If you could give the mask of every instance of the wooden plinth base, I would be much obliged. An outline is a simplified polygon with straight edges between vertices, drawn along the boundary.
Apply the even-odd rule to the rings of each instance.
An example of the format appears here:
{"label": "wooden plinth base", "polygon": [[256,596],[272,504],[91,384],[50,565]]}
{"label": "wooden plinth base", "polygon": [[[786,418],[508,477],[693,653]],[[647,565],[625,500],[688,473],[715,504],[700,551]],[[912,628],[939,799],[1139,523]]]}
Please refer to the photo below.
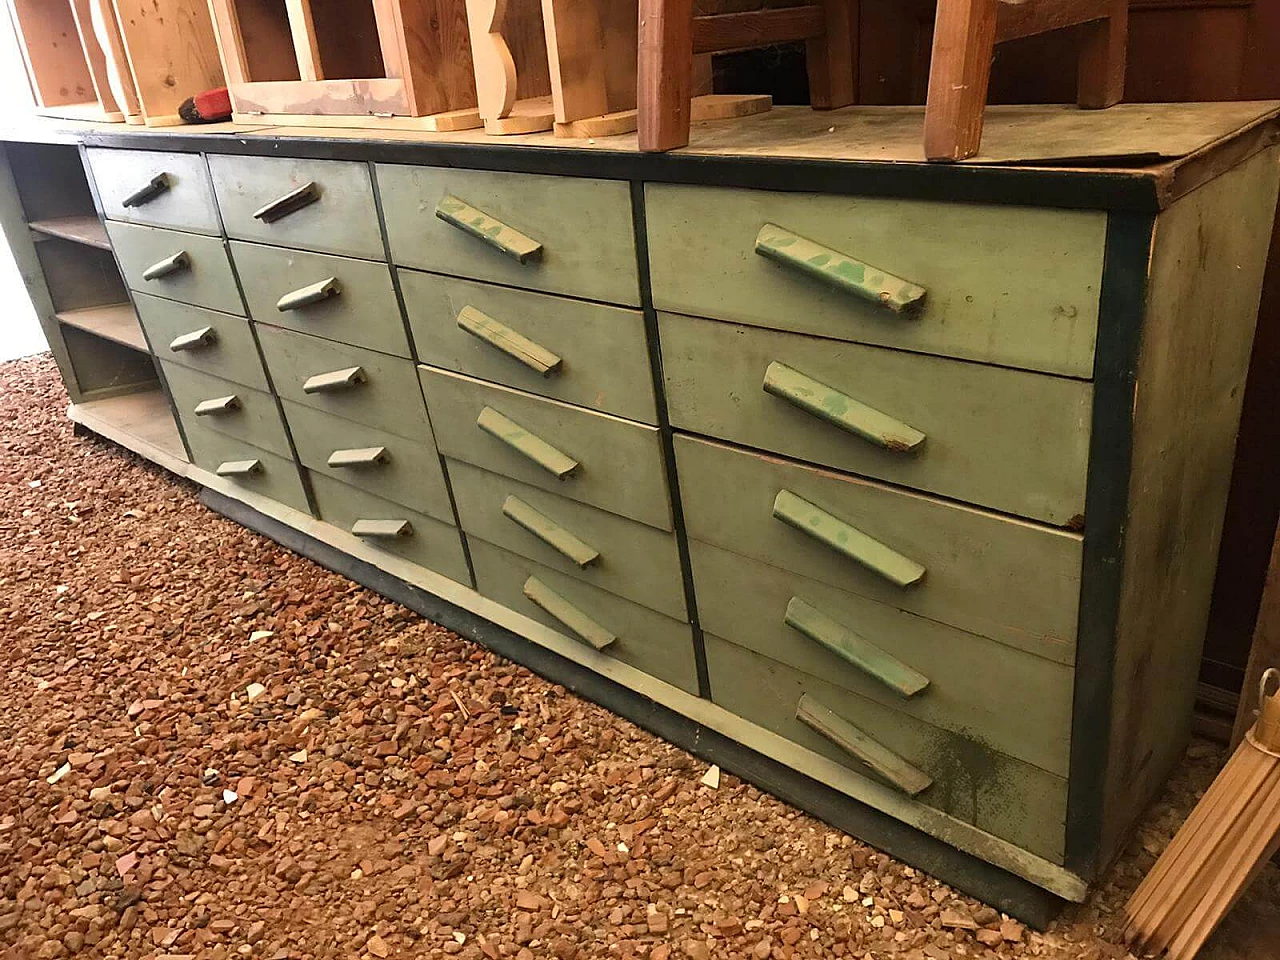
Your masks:
{"label": "wooden plinth base", "polygon": [[482,122],[475,107],[420,117],[358,115],[353,116],[235,113],[232,118],[234,122],[258,126],[271,126],[325,128],[345,128],[379,130],[395,130],[437,132],[453,132],[480,128]]}
{"label": "wooden plinth base", "polygon": [[498,136],[534,133],[553,129],[554,123],[554,110],[550,97],[539,97],[517,101],[508,116],[484,121],[484,129],[486,134]]}

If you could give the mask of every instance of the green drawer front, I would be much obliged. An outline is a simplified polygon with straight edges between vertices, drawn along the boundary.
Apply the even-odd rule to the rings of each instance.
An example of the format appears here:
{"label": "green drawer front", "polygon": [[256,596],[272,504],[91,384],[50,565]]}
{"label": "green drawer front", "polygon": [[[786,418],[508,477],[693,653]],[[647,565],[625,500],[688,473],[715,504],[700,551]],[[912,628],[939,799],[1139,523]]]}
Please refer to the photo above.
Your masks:
{"label": "green drawer front", "polygon": [[[421,443],[430,443],[432,432],[413,363],[408,360],[268,326],[257,326],[257,331],[269,372],[277,392],[281,397]],[[317,389],[327,375],[348,372],[360,368],[348,386]]]}
{"label": "green drawer front", "polygon": [[157,357],[265,392],[271,391],[250,325],[244,318],[135,292],[134,300],[141,321]]}
{"label": "green drawer front", "polygon": [[89,148],[86,152],[105,216],[110,219],[214,235],[220,234],[221,230],[205,160],[200,154]]}
{"label": "green drawer front", "polygon": [[484,540],[680,620],[688,619],[675,535],[452,459],[447,466],[457,502],[459,521],[467,534]]}
{"label": "green drawer front", "polygon": [[[445,455],[667,531],[672,531],[671,510],[658,429],[431,368],[419,369],[439,448]],[[482,422],[507,433],[503,439],[481,427]],[[572,471],[561,477],[549,468],[557,463]],[[535,461],[529,454],[542,454],[544,464]],[[554,456],[555,464],[548,463],[546,453]]]}
{"label": "green drawer front", "polygon": [[454,513],[440,459],[430,433],[421,441],[413,441],[385,431],[323,412],[302,404],[287,400],[283,404],[287,423],[301,462],[309,469],[450,524],[454,523]]}
{"label": "green drawer front", "polygon": [[646,423],[657,423],[651,370],[643,318],[641,312],[402,269],[398,273],[419,358],[424,363]]}
{"label": "green drawer front", "polygon": [[367,164],[356,162],[211,155],[209,161],[213,185],[228,237],[376,260],[386,259]]}
{"label": "green drawer front", "polygon": [[1073,668],[898,609],[693,540],[689,545],[702,629],[898,712],[983,743],[993,750],[1062,777],[1067,777],[1072,712]]}
{"label": "green drawer front", "polygon": [[311,511],[297,465],[291,460],[232,437],[207,428],[198,422],[184,421],[184,428],[197,465],[212,473],[218,474],[235,487],[276,501],[310,515]]}
{"label": "green drawer front", "polygon": [[[808,750],[842,764],[878,782],[890,783],[858,759],[796,717],[803,698],[809,710],[824,708],[930,779],[931,785],[914,797],[918,802],[940,810],[1055,863],[1063,862],[1067,783],[1064,779],[994,751],[980,741],[949,733],[818,678],[782,664],[708,633],[705,638],[712,701]],[[784,750],[773,758],[783,763],[793,762]]]}
{"label": "green drawer front", "polygon": [[[463,550],[461,536],[456,527],[380,498],[319,473],[311,472],[310,478],[320,518],[349,533],[356,533],[371,546],[383,550],[469,586],[472,581]],[[362,525],[377,525],[380,535],[361,535]]]}
{"label": "green drawer front", "polygon": [[[978,634],[1061,663],[1073,664],[1082,557],[1081,536],[715,443],[677,435],[675,445],[685,522],[690,537],[868,598]],[[812,534],[831,532],[835,547],[774,515],[780,513],[807,525],[813,513],[802,501],[833,519],[810,529]],[[924,568],[919,581],[900,587],[895,577],[904,562]],[[873,550],[856,533],[883,547]],[[844,551],[864,557],[858,561]]]}
{"label": "green drawer front", "polygon": [[165,229],[107,221],[106,227],[127,284],[133,290],[241,316],[246,314],[223,241],[218,238],[178,232]]}
{"label": "green drawer front", "polygon": [[[833,196],[649,183],[646,188],[646,212],[654,303],[658,309],[1086,378],[1092,376],[1106,225],[1105,213],[878,198]],[[889,308],[908,299],[898,295],[914,286],[924,289],[923,299],[899,313]]]}
{"label": "green drawer front", "polygon": [[400,265],[525,288],[635,306],[639,305],[639,287],[629,185],[625,182],[447,168],[377,164],[376,170],[393,261]]}
{"label": "green drawer front", "polygon": [[1084,514],[1093,386],[1087,382],[664,313],[660,317],[663,365],[673,426],[1060,525]]}
{"label": "green drawer front", "polygon": [[334,341],[360,346],[395,356],[411,358],[407,334],[387,264],[330,256],[236,241],[230,247],[251,317],[256,321],[292,329]]}
{"label": "green drawer front", "polygon": [[574,623],[590,622],[597,637],[602,632],[615,638],[600,652],[691,693],[698,692],[692,632],[689,624],[667,616],[470,536],[467,542],[476,573],[477,591],[485,596],[529,618],[548,625],[589,650],[593,648],[586,639],[526,595],[526,589],[546,601],[549,592],[565,605],[557,608],[562,613],[572,610]]}
{"label": "green drawer front", "polygon": [[[292,453],[275,398],[269,394],[186,367],[161,360],[163,371],[184,427],[194,422],[209,430],[224,434],[286,458],[292,458]],[[197,407],[228,398],[235,398],[228,404],[197,415]]]}

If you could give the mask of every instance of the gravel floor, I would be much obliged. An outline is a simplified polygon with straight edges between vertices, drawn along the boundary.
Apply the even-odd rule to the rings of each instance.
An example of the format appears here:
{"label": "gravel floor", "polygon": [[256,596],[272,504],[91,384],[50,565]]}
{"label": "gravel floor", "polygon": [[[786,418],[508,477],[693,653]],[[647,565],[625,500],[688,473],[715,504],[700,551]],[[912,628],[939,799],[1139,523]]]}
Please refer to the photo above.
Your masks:
{"label": "gravel floor", "polygon": [[[1045,935],[1033,932],[725,774],[716,791],[699,784],[706,765],[618,718],[203,509],[191,486],[103,441],[73,437],[54,365],[47,356],[0,365],[0,946],[8,957],[243,957],[682,958],[965,957],[1120,958],[1114,929],[1120,905],[1222,761],[1216,748],[1199,743],[1094,902],[1071,911]],[[1280,956],[1280,872],[1271,867],[1216,938],[1207,960]]]}

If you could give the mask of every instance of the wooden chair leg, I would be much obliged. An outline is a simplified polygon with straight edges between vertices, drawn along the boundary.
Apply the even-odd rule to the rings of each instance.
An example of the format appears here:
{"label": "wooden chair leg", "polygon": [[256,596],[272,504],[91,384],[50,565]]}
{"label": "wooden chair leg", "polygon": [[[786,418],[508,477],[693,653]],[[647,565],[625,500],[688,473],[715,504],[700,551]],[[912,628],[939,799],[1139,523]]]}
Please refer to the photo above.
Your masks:
{"label": "wooden chair leg", "polygon": [[690,129],[690,105],[693,77],[692,0],[639,0],[638,78],[637,93],[639,149],[648,152],[661,152],[688,145]]}
{"label": "wooden chair leg", "polygon": [[826,30],[823,36],[806,42],[806,63],[809,81],[810,103],[814,109],[833,109],[853,104],[856,98],[856,84],[855,51],[857,42],[858,0],[822,0],[826,16]]}
{"label": "wooden chair leg", "polygon": [[973,156],[979,149],[995,39],[997,14],[996,0],[939,0],[935,24],[925,119],[924,146],[927,159],[955,161]]}
{"label": "wooden chair leg", "polygon": [[1126,64],[1128,25],[1128,0],[1112,0],[1110,15],[1105,19],[1081,24],[1077,87],[1077,104],[1083,108],[1107,108],[1117,103],[1123,98]]}

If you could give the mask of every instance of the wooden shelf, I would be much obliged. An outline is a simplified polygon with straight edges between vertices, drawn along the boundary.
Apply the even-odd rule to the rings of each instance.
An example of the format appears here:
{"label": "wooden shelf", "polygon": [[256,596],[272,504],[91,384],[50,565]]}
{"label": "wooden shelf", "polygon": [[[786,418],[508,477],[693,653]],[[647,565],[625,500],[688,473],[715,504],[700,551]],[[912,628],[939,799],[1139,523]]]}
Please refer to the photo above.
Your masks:
{"label": "wooden shelf", "polygon": [[104,250],[111,250],[105,227],[95,215],[81,215],[31,222],[28,227],[35,232],[87,245]]}
{"label": "wooden shelf", "polygon": [[188,460],[169,404],[162,390],[157,388],[71,405],[68,412],[73,421],[173,471],[185,475]]}
{"label": "wooden shelf", "polygon": [[55,314],[60,322],[146,353],[148,348],[134,308],[129,302],[59,312]]}

